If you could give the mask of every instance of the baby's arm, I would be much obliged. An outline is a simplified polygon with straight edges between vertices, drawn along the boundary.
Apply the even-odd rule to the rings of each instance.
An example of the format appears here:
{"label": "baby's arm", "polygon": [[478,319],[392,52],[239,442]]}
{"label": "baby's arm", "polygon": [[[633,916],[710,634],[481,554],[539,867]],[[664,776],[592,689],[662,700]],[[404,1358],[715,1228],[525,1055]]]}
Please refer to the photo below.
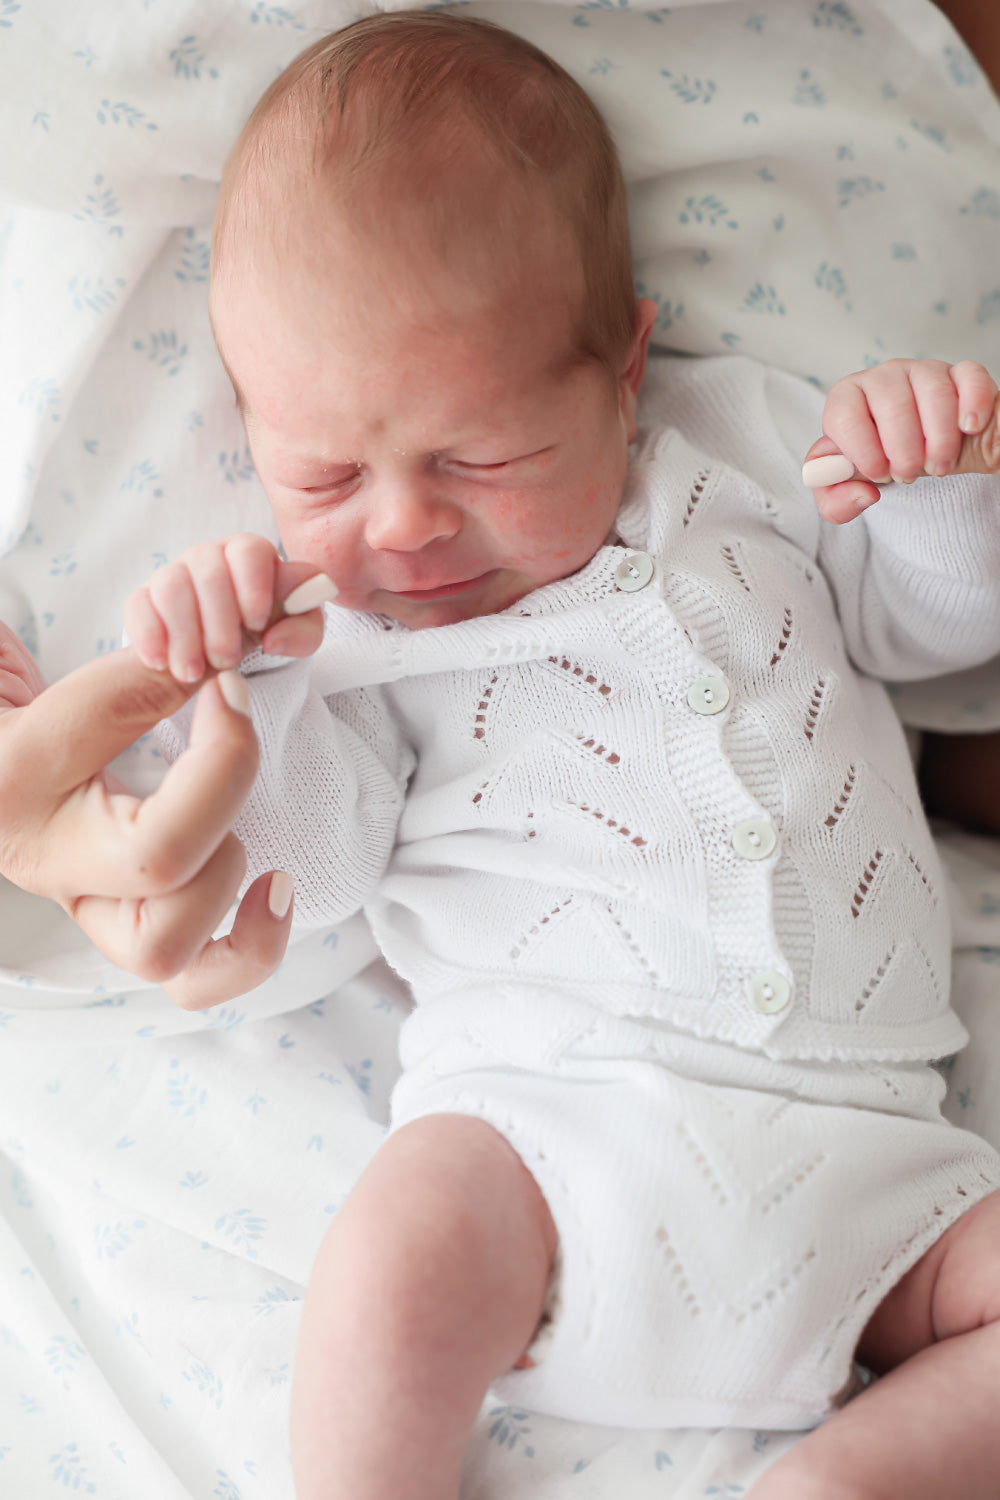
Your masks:
{"label": "baby's arm", "polygon": [[849,521],[880,499],[879,486],[893,482],[907,484],[922,476],[941,477],[957,473],[995,473],[1000,467],[1000,410],[997,385],[984,366],[967,360],[951,366],[941,361],[895,359],[843,378],[831,388],[823,412],[823,437],[810,448],[802,475],[825,519],[838,525]]}
{"label": "baby's arm", "polygon": [[[825,436],[810,449],[806,480],[834,478],[814,470],[817,457],[826,469],[833,453],[855,477],[817,486],[817,504],[830,524],[821,529],[818,558],[835,595],[848,651],[857,666],[873,676],[900,681],[934,676],[987,661],[1000,650],[1000,534],[997,480],[989,477],[1000,471],[1000,415],[996,384],[980,365],[896,360],[842,380],[831,390],[823,420]],[[894,475],[898,478],[880,497],[876,483]],[[941,476],[921,477],[929,467],[949,472]]]}
{"label": "baby's arm", "polygon": [[193,546],[176,561],[156,571],[145,585],[131,594],[125,604],[125,628],[140,659],[155,670],[169,670],[178,681],[188,683],[200,680],[208,670],[223,671],[235,668],[258,640],[264,652],[291,657],[306,657],[318,648],[324,631],[320,604],[336,595],[333,582],[304,563],[283,563],[273,545],[261,536],[243,533]]}
{"label": "baby's arm", "polygon": [[[312,663],[288,658],[313,656],[323,641],[324,620],[319,605],[336,593],[332,581],[306,564],[282,562],[272,544],[259,536],[243,534],[196,546],[156,574],[126,602],[125,625],[136,651],[145,662],[189,684],[208,672],[229,673],[240,662],[260,751],[259,775],[234,826],[246,852],[249,880],[277,868],[294,883],[296,922],[309,928],[330,925],[356,912],[373,893],[391,854],[412,759],[377,688],[337,693],[337,671],[326,659],[349,648],[333,626],[329,649],[316,662],[325,686],[318,691]],[[159,740],[169,760],[175,760],[186,750],[190,713],[187,709],[159,728]],[[342,632],[364,628],[364,618],[338,610]]]}

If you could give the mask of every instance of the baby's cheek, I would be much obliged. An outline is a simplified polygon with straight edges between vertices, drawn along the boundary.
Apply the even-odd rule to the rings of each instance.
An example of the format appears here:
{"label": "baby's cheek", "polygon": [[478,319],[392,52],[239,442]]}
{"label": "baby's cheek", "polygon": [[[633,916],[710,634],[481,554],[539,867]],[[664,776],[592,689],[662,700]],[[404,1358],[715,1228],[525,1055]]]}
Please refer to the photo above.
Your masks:
{"label": "baby's cheek", "polygon": [[612,482],[592,482],[566,493],[551,494],[511,493],[506,495],[496,513],[508,540],[517,552],[518,560],[526,564],[544,557],[556,561],[565,560],[579,566],[601,546],[616,514],[620,497],[620,486]]}

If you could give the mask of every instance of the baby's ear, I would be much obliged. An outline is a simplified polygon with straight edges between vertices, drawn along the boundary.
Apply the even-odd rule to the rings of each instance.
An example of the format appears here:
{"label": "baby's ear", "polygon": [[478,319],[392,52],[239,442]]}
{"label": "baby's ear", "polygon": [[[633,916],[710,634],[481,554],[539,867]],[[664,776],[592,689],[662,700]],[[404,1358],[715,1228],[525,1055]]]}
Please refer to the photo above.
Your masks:
{"label": "baby's ear", "polygon": [[638,397],[645,371],[648,347],[658,311],[656,303],[649,299],[639,299],[636,306],[635,334],[627,356],[627,362],[619,381],[620,408],[629,443],[634,438],[636,429],[635,417]]}

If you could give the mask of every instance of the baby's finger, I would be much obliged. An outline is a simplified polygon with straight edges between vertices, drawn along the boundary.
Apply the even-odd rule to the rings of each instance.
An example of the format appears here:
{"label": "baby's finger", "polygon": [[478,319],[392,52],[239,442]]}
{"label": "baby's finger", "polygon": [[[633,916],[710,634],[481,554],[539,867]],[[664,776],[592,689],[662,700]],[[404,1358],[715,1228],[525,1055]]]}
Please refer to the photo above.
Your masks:
{"label": "baby's finger", "polygon": [[168,660],[168,639],[167,632],[152,602],[147,588],[143,587],[133,592],[126,600],[123,612],[124,629],[138,657],[143,664],[157,671],[166,670]]}
{"label": "baby's finger", "polygon": [[[886,457],[890,476],[895,482],[908,483],[924,473],[925,453],[924,433],[916,398],[909,376],[909,367],[899,361],[890,361],[871,370],[865,375],[864,392],[871,417],[878,430],[878,440]],[[885,483],[885,474],[874,473],[861,462],[852,448],[844,448],[865,475],[877,482]]]}
{"label": "baby's finger", "polygon": [[242,658],[242,618],[235,585],[222,548],[214,545],[192,550],[184,559],[194,589],[200,621],[202,647],[209,666],[217,670],[229,670],[238,666]]}
{"label": "baby's finger", "polygon": [[229,935],[207,942],[181,972],[164,986],[171,997],[181,1008],[189,1010],[203,1009],[255,989],[275,972],[284,956],[292,924],[293,888],[291,877],[281,871],[273,871],[258,878],[243,896]]}
{"label": "baby's finger", "polygon": [[958,398],[958,424],[964,434],[976,434],[982,432],[993,413],[998,391],[997,385],[985,367],[973,361],[962,361],[950,367],[950,373]]}
{"label": "baby's finger", "polygon": [[265,538],[251,533],[241,533],[227,539],[224,549],[225,560],[229,570],[244,627],[249,633],[258,634],[264,630],[273,612],[279,556],[273,544]]}
{"label": "baby's finger", "polygon": [[179,682],[188,683],[199,681],[206,671],[206,660],[203,647],[201,617],[194,585],[186,564],[168,564],[156,572],[147,585],[150,601],[162,623],[168,639],[167,663],[172,676]]}
{"label": "baby's finger", "polygon": [[837,383],[828,395],[823,415],[823,432],[830,440],[834,449],[849,458],[859,473],[874,483],[887,483],[889,478],[889,462],[881,442],[879,430],[873,418],[864,392],[854,380],[847,379]]}
{"label": "baby's finger", "polygon": [[[909,377],[923,434],[923,464],[918,473],[937,476],[949,474],[958,458],[961,445],[961,433],[959,429],[959,397],[949,366],[939,361],[924,360],[911,365]],[[904,477],[917,477],[908,473]]]}
{"label": "baby's finger", "polygon": [[1000,474],[1000,398],[995,403],[983,429],[978,433],[964,438],[955,473]]}

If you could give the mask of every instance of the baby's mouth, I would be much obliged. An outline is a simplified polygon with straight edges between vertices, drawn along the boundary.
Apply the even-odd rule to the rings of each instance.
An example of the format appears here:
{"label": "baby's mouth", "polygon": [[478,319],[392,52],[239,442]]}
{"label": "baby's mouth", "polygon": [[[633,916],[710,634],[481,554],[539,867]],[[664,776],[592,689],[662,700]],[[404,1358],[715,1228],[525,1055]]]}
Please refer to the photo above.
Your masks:
{"label": "baby's mouth", "polygon": [[483,574],[467,579],[444,582],[429,588],[386,590],[395,597],[414,602],[430,601],[455,596],[471,590],[484,583],[491,578],[496,570],[491,570]]}

